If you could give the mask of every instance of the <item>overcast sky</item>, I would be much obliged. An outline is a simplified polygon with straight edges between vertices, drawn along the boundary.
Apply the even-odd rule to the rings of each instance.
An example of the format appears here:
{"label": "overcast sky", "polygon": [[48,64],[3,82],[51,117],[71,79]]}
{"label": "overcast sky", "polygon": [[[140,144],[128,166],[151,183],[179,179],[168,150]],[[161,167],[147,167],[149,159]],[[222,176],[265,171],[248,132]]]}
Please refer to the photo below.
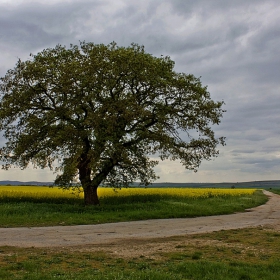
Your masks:
{"label": "overcast sky", "polygon": [[[220,155],[212,161],[204,162],[197,173],[183,169],[179,162],[165,161],[155,168],[162,182],[233,182],[280,179],[280,79],[280,0],[235,0],[231,1],[219,0],[84,0],[37,0],[33,1],[23,0],[0,0],[0,76],[4,76],[7,70],[14,67],[18,58],[26,60],[28,55],[59,44],[69,46],[70,43],[79,44],[79,40],[90,42],[107,44],[114,41],[119,45],[127,46],[134,42],[145,46],[146,51],[156,56],[169,55],[175,62],[175,71],[189,73],[201,78],[202,84],[207,86],[213,100],[225,100],[224,110],[227,110],[220,125],[214,128],[217,136],[225,136],[227,145],[219,147]],[[52,172],[45,170],[34,170],[30,168],[24,171],[13,169],[6,171],[0,170],[0,180],[26,180],[51,181],[55,176]],[[1,139],[0,144],[5,142]]]}

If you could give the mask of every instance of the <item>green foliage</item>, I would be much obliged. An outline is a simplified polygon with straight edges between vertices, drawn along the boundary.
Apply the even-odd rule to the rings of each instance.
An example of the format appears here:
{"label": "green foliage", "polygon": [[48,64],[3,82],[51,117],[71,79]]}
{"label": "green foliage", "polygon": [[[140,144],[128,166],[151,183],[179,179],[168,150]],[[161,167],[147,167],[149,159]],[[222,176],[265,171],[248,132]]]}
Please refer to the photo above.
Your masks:
{"label": "green foliage", "polygon": [[[126,185],[139,179],[142,184],[147,184],[157,178],[153,168],[158,162],[149,157],[156,154],[162,159],[179,159],[186,168],[196,170],[203,159],[208,160],[218,154],[216,147],[219,143],[224,144],[224,138],[216,138],[212,129],[212,124],[219,124],[224,111],[221,108],[224,102],[213,102],[206,87],[202,86],[200,79],[190,74],[177,73],[173,70],[174,62],[168,57],[155,57],[145,52],[144,47],[133,44],[129,47],[118,47],[115,42],[106,46],[82,42],[79,46],[71,45],[69,49],[61,45],[41,51],[26,61],[19,60],[14,69],[9,70],[0,81],[1,106],[0,115],[0,130],[4,131],[4,135],[7,140],[6,144],[1,150],[0,159],[5,163],[4,168],[8,168],[12,165],[18,165],[24,169],[30,163],[41,168],[52,167],[58,162],[58,176],[56,182],[62,185],[70,185],[78,179],[85,189],[89,186],[96,188],[102,182],[113,186]],[[181,132],[185,135],[183,140]]]}

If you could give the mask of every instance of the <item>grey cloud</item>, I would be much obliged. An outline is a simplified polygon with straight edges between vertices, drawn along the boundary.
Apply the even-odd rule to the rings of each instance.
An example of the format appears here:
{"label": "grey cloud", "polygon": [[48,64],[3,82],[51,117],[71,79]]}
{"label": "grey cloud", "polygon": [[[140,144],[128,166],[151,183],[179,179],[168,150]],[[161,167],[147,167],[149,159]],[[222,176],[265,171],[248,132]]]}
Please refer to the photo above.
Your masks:
{"label": "grey cloud", "polygon": [[[226,112],[220,125],[213,128],[218,136],[227,136],[227,146],[220,148],[221,152],[219,158],[202,164],[201,171],[197,175],[198,181],[208,181],[199,177],[203,174],[220,174],[216,181],[223,181],[231,172],[238,176],[252,180],[262,175],[275,178],[279,173],[279,161],[277,157],[280,151],[280,93],[280,60],[279,56],[280,42],[279,19],[280,6],[278,0],[241,0],[231,1],[217,0],[213,1],[205,0],[147,0],[143,1],[129,0],[71,1],[60,1],[49,3],[42,1],[29,2],[25,1],[18,5],[10,6],[0,3],[0,76],[4,75],[6,70],[13,67],[18,57],[23,58],[31,52],[35,53],[44,48],[53,47],[58,43],[67,45],[71,43],[78,44],[78,40],[83,40],[106,44],[115,41],[120,45],[126,46],[133,42],[143,44],[148,52],[156,56],[169,55],[175,62],[176,71],[190,73],[201,78],[203,84],[207,85],[213,99],[225,101]],[[188,174],[184,179],[188,181]],[[203,173],[206,169],[210,172]]]}
{"label": "grey cloud", "polygon": [[78,36],[79,31],[83,29],[83,22],[90,17],[89,13],[92,8],[99,8],[101,1],[90,2],[88,1],[80,1],[78,2],[68,2],[67,4],[59,3],[50,5],[33,2],[28,2],[15,7],[6,8],[4,4],[0,5],[0,14],[1,18],[0,23],[1,24],[0,35],[1,41],[10,44],[16,44],[21,43],[20,47],[30,50],[35,48],[50,47],[55,44],[61,43],[67,40],[76,40],[76,36]]}
{"label": "grey cloud", "polygon": [[248,154],[252,154],[256,151],[255,150],[251,150],[241,149],[236,149],[231,151],[233,155],[234,155],[245,154],[243,153]]}
{"label": "grey cloud", "polygon": [[276,155],[274,154],[278,151],[279,156],[280,154],[280,143],[273,140],[273,143],[268,144],[270,145],[264,146],[262,147],[261,150],[262,153],[271,154]]}
{"label": "grey cloud", "polygon": [[35,46],[43,46],[51,41],[58,42],[61,38],[61,36],[50,34],[41,28],[37,24],[23,22],[20,20],[16,20],[12,22],[10,21],[0,20],[1,30],[0,36],[0,40],[6,43],[13,44],[17,42],[21,42],[21,47],[28,49]]}
{"label": "grey cloud", "polygon": [[[232,11],[236,13],[244,13],[244,10],[251,6],[251,10],[255,8],[258,4],[262,4],[265,2],[262,0],[253,0],[255,1],[247,0],[237,0],[233,1],[215,0],[216,1],[200,0],[195,1],[189,0],[174,0],[171,2],[175,12],[188,16],[188,11],[201,13],[209,15],[217,13],[218,14],[223,13],[228,11]],[[269,3],[273,4],[276,2],[272,0],[267,0],[266,3],[269,4]]]}
{"label": "grey cloud", "polygon": [[265,168],[267,169],[276,167],[277,169],[279,166],[280,162],[280,158],[271,158],[257,157],[251,158],[241,157],[237,157],[236,156],[235,161],[242,164],[243,165],[245,164],[255,166],[253,167],[257,169],[260,168]]}

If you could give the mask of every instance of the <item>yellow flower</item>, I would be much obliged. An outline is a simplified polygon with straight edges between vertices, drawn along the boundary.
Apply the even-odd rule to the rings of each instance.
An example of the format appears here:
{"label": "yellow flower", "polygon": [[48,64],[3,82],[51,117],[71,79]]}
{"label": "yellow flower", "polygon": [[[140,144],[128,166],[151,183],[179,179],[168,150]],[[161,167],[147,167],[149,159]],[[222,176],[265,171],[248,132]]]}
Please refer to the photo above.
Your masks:
{"label": "yellow flower", "polygon": [[[148,195],[173,196],[199,198],[219,197],[224,196],[229,196],[252,195],[257,189],[225,189],[203,188],[128,188],[116,189],[100,187],[98,190],[98,194],[100,198],[105,197],[120,196],[124,197],[129,196],[150,196]],[[41,198],[73,198],[73,192],[69,190],[63,190],[57,187],[52,188],[39,186],[0,186],[0,197],[13,197],[22,198],[26,197]],[[77,197],[83,198],[83,192],[76,193]]]}

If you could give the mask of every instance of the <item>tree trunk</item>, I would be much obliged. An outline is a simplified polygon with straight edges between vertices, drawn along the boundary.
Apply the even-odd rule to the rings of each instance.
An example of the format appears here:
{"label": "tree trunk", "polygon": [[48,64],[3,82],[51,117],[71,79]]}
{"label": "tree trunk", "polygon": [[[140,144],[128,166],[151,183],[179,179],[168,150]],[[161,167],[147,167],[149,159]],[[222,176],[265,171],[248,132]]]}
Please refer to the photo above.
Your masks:
{"label": "tree trunk", "polygon": [[97,191],[97,187],[94,187],[90,185],[85,187],[84,188],[84,201],[85,205],[100,205],[100,203],[98,197]]}
{"label": "tree trunk", "polygon": [[84,147],[83,151],[81,155],[77,166],[79,171],[79,178],[83,188],[84,192],[84,201],[85,205],[100,205],[97,193],[97,189],[99,184],[95,184],[91,179],[91,171],[90,164],[91,160],[88,156],[90,149],[90,144],[89,140],[86,136],[83,140],[84,142]]}
{"label": "tree trunk", "polygon": [[97,192],[97,188],[101,183],[107,176],[117,163],[117,161],[113,159],[108,159],[104,164],[101,171],[97,174],[96,174],[94,178],[91,178],[91,173],[92,171],[90,165],[92,160],[89,155],[90,150],[91,148],[89,140],[86,136],[83,140],[84,146],[83,151],[78,161],[77,167],[79,171],[79,178],[84,191],[84,201],[85,205],[100,205]]}

